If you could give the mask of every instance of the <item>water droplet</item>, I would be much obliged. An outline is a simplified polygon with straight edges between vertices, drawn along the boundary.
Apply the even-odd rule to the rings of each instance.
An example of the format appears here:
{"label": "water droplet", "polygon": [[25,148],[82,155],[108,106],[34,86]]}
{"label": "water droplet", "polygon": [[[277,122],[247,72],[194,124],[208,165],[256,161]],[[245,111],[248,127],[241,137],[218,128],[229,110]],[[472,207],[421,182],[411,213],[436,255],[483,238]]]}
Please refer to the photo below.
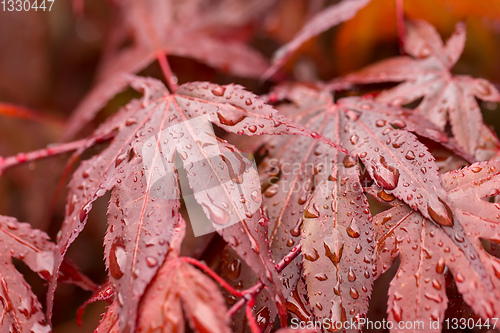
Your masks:
{"label": "water droplet", "polygon": [[309,193],[305,193],[299,197],[298,200],[298,204],[301,205],[302,205],[307,202],[307,201],[309,197]]}
{"label": "water droplet", "polygon": [[424,296],[428,299],[436,302],[437,303],[441,303],[443,300],[441,296],[439,295],[437,295],[429,293],[425,293]]}
{"label": "water droplet", "polygon": [[146,263],[148,267],[154,267],[158,264],[158,260],[156,258],[152,257],[147,257],[146,259]]}
{"label": "water droplet", "polygon": [[359,295],[358,291],[354,288],[350,288],[350,294],[353,299],[357,299],[359,296]]}
{"label": "water droplet", "polygon": [[386,125],[386,121],[384,120],[377,120],[375,123],[377,127],[382,127]]}
{"label": "water droplet", "polygon": [[442,287],[440,282],[435,279],[432,280],[432,285],[436,290],[440,290]]}
{"label": "water droplet", "polygon": [[259,192],[255,190],[251,192],[251,197],[254,201],[258,203],[259,202],[261,201],[261,196]]}
{"label": "water droplet", "polygon": [[325,255],[331,260],[335,267],[337,267],[337,266],[340,261],[341,260],[344,246],[343,243],[338,251],[339,252],[332,252],[329,246],[325,241],[324,243]]}
{"label": "water droplet", "polygon": [[269,322],[270,316],[270,311],[268,307],[266,306],[264,306],[256,313],[255,317],[257,324],[258,325],[261,332],[265,330]]}
{"label": "water droplet", "polygon": [[239,259],[235,258],[234,258],[228,266],[226,274],[227,275],[229,279],[234,280],[238,278],[240,274],[241,270],[241,262]]}
{"label": "water droplet", "polygon": [[438,225],[453,227],[453,215],[451,209],[441,198],[437,198],[441,204],[434,202],[434,208],[430,206],[433,202],[429,202],[427,211],[429,215],[435,223],[440,224]]}
{"label": "water droplet", "polygon": [[216,224],[222,225],[226,224],[229,220],[230,217],[227,211],[215,205],[214,204],[210,205],[203,203],[203,207],[206,208],[209,214],[210,219]]}
{"label": "water droplet", "polygon": [[396,188],[398,184],[399,180],[399,175],[400,175],[398,170],[392,166],[388,165],[384,157],[380,155],[380,165],[372,161],[373,173],[374,177],[378,185],[387,190],[392,190]]}
{"label": "water droplet", "polygon": [[319,273],[315,275],[315,278],[320,281],[324,281],[328,279],[327,275],[323,273]]}
{"label": "water droplet", "polygon": [[298,237],[300,234],[301,228],[303,223],[303,219],[300,219],[296,226],[290,230],[290,234],[294,237]]}
{"label": "water droplet", "polygon": [[109,270],[112,277],[116,279],[120,279],[123,275],[124,270],[127,257],[125,251],[125,244],[123,239],[119,237],[115,239],[111,246],[109,258]]}
{"label": "water droplet", "polygon": [[348,279],[350,282],[354,282],[356,279],[356,275],[355,275],[353,270],[352,267],[350,267],[348,273]]}
{"label": "water droplet", "polygon": [[358,136],[354,134],[354,135],[351,136],[350,140],[353,145],[354,145],[358,142],[359,138]]}
{"label": "water droplet", "polygon": [[340,283],[337,281],[336,285],[334,286],[333,290],[335,294],[335,295],[339,296],[341,295],[340,292]]}
{"label": "water droplet", "polygon": [[344,167],[349,168],[350,168],[356,165],[356,160],[352,157],[348,155],[346,155],[343,160],[343,163]]}
{"label": "water droplet", "polygon": [[444,272],[445,266],[445,260],[444,258],[440,258],[437,265],[436,266],[436,272],[440,274],[442,274]]}
{"label": "water droplet", "polygon": [[464,238],[461,234],[457,233],[454,237],[456,241],[460,243],[464,242],[465,239]]}
{"label": "water droplet", "polygon": [[248,107],[249,106],[253,104],[251,99],[249,98],[248,97],[245,101],[245,103]]}
{"label": "water droplet", "polygon": [[219,96],[223,96],[226,90],[226,88],[222,86],[219,86],[215,88],[210,91],[214,94],[212,95]]}
{"label": "water droplet", "polygon": [[472,167],[471,170],[472,172],[477,173],[481,171],[482,169],[481,167],[475,166],[476,167]]}
{"label": "water droplet", "polygon": [[311,135],[312,138],[317,139],[321,136],[317,133],[315,132],[312,132]]}
{"label": "water droplet", "polygon": [[400,322],[402,319],[402,315],[403,311],[401,307],[398,304],[394,303],[392,308],[391,311],[394,317],[395,321]]}
{"label": "water droplet", "polygon": [[243,177],[246,167],[245,161],[244,161],[242,156],[238,154],[234,154],[234,155],[238,160],[238,166],[235,171],[235,169],[232,163],[225,156],[221,155],[222,160],[226,164],[230,178],[234,183],[238,184],[242,184],[244,180],[244,177]]}
{"label": "water droplet", "polygon": [[127,119],[125,123],[126,126],[130,126],[136,123],[137,123],[137,118],[133,117],[131,117]]}
{"label": "water droplet", "polygon": [[386,191],[382,190],[377,193],[377,196],[386,202],[390,202],[394,200],[395,200],[395,196],[391,193],[387,193]]}
{"label": "water droplet", "polygon": [[309,204],[305,210],[304,215],[305,218],[318,218],[320,214],[316,204],[315,203],[313,204]]}
{"label": "water droplet", "polygon": [[358,120],[361,113],[357,111],[349,110],[347,110],[346,114],[349,119],[353,121],[357,121]]}
{"label": "water droplet", "polygon": [[349,237],[353,238],[357,238],[360,236],[359,229],[359,228],[355,219],[353,217],[349,225],[346,229],[346,231]]}
{"label": "water droplet", "polygon": [[413,160],[415,159],[415,155],[413,151],[410,150],[406,153],[405,158],[408,160]]}
{"label": "water droplet", "polygon": [[312,248],[311,250],[314,251],[312,253],[308,250],[310,250],[308,247],[304,247],[302,251],[302,253],[305,259],[309,261],[313,262],[319,259],[319,254],[316,249]]}
{"label": "water droplet", "polygon": [[257,127],[254,125],[250,125],[248,128],[249,131],[253,133],[255,133],[257,131]]}
{"label": "water droplet", "polygon": [[355,253],[358,254],[361,252],[362,248],[363,247],[359,244],[358,243],[355,249]]}
{"label": "water droplet", "polygon": [[280,187],[276,184],[272,184],[269,188],[268,187],[264,193],[264,196],[268,197],[272,197],[273,196],[278,192],[279,188]]}
{"label": "water droplet", "polygon": [[399,129],[402,129],[406,127],[406,123],[402,120],[398,119],[391,121],[391,124]]}
{"label": "water droplet", "polygon": [[239,123],[247,117],[239,111],[235,110],[225,110],[225,112],[223,113],[217,112],[217,115],[219,120],[222,125],[233,126]]}

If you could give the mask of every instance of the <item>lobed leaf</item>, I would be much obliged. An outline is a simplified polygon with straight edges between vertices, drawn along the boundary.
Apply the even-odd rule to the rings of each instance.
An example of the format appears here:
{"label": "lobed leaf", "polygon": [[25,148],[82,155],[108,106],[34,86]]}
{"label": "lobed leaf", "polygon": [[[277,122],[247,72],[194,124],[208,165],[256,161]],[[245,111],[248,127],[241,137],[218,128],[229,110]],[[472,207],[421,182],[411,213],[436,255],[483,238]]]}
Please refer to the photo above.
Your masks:
{"label": "lobed leaf", "polygon": [[268,78],[272,76],[288,59],[304,42],[317,35],[340,23],[350,19],[362,8],[368,4],[370,0],[344,0],[329,7],[318,13],[309,20],[295,36],[290,42],[283,46],[275,52],[272,66],[264,73],[263,77]]}
{"label": "lobed leaf", "polygon": [[472,78],[468,76],[454,75],[449,71],[456,62],[462,52],[465,41],[465,25],[461,23],[457,24],[455,32],[444,45],[434,27],[423,21],[410,21],[407,26],[408,30],[405,50],[414,57],[398,57],[382,61],[345,77],[345,81],[350,83],[403,82],[395,87],[381,92],[377,97],[377,101],[387,104],[399,106],[412,102],[422,97],[423,99],[415,110],[436,125],[439,129],[443,130],[449,120],[454,138],[465,151],[472,155],[476,154],[477,148],[481,146],[481,136],[483,125],[482,116],[476,98],[486,101],[496,102],[500,100],[500,94],[492,84],[485,80]]}
{"label": "lobed leaf", "polygon": [[499,222],[496,204],[487,202],[482,199],[498,194],[498,162],[485,162],[475,164],[469,167],[442,175],[443,182],[449,196],[455,201],[451,208],[456,221],[454,227],[442,227],[431,223],[420,214],[397,202],[392,203],[396,206],[375,216],[377,274],[382,274],[399,254],[400,266],[390,286],[388,303],[389,319],[396,322],[403,320],[416,320],[429,317],[442,323],[447,305],[446,286],[443,274],[447,268],[452,272],[458,288],[464,299],[478,315],[485,319],[492,318],[498,313],[499,275],[499,260],[487,253],[481,245],[480,238],[498,240],[499,236],[495,230]]}
{"label": "lobed leaf", "polygon": [[[70,183],[66,216],[58,241],[58,249],[54,265],[56,272],[67,249],[84,227],[93,202],[108,191],[112,190],[108,213],[108,231],[105,238],[106,262],[116,298],[121,329],[134,329],[138,303],[146,287],[157,272],[171,246],[173,230],[180,223],[184,223],[179,213],[181,192],[178,183],[177,168],[184,168],[195,199],[201,206],[210,223],[248,264],[268,288],[271,296],[283,310],[284,304],[280,281],[270,255],[266,226],[267,217],[263,213],[257,173],[236,148],[216,138],[209,124],[213,123],[231,132],[241,134],[298,134],[312,136],[311,131],[289,121],[255,96],[236,85],[222,86],[199,82],[180,86],[176,94],[170,95],[160,81],[131,77],[131,85],[144,92],[143,102],[134,101],[101,126],[89,140],[89,145],[97,139],[116,131],[113,141],[102,153],[82,163],[75,172]],[[52,279],[49,289],[49,316],[56,281]],[[177,153],[183,166],[174,163]]]}

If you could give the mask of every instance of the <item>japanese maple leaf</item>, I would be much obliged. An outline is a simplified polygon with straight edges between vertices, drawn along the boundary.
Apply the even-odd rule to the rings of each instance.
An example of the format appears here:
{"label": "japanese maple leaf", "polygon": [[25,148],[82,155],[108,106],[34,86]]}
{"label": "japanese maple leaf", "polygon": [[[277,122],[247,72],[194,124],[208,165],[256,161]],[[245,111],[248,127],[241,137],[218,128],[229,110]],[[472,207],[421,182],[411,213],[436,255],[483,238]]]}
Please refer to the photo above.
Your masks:
{"label": "japanese maple leaf", "polygon": [[[137,331],[149,332],[159,330],[163,332],[185,332],[185,314],[192,329],[198,332],[231,332],[229,328],[229,321],[225,301],[217,285],[204,274],[179,258],[180,246],[184,237],[186,225],[183,219],[173,232],[170,252],[145,292],[140,305],[137,323]],[[119,306],[117,300],[108,309],[97,328],[96,333],[120,332],[118,314]]]}
{"label": "japanese maple leaf", "polygon": [[[301,241],[302,247],[303,267],[309,300],[315,318],[336,321],[355,319],[366,314],[373,280],[372,269],[373,240],[371,214],[359,179],[360,169],[358,159],[363,162],[372,178],[382,187],[387,198],[400,198],[438,224],[451,225],[452,219],[448,212],[447,197],[438,174],[438,168],[432,156],[409,130],[419,132],[438,141],[447,140],[443,133],[434,128],[424,131],[416,118],[405,116],[402,111],[379,105],[372,101],[358,98],[342,98],[335,104],[328,92],[297,85],[285,87],[276,94],[293,102],[282,106],[280,111],[330,140],[348,148],[351,155],[347,155],[311,139],[288,137],[273,137],[268,142],[268,154],[261,167],[262,174],[268,178],[267,188],[263,191],[264,204],[270,220],[270,241],[274,256],[282,256]],[[285,287],[290,293],[294,290],[301,271],[296,265],[289,265],[282,272]]]}
{"label": "japanese maple leaf", "polygon": [[[12,257],[21,260],[33,271],[37,273],[44,279],[50,279],[54,269],[54,254],[55,244],[49,241],[49,236],[40,230],[32,229],[29,224],[19,222],[14,218],[0,215],[0,258],[2,267],[0,271],[0,295],[1,305],[0,326],[4,332],[50,332],[50,326],[47,325],[45,316],[38,300],[20,272],[16,269],[12,262]],[[95,288],[94,284],[84,276],[70,263],[65,263],[61,270],[59,281],[72,283],[88,290]]]}
{"label": "japanese maple leaf", "polygon": [[265,79],[271,77],[290,57],[298,49],[308,40],[320,34],[334,26],[340,23],[348,20],[355,16],[356,13],[370,2],[370,0],[344,0],[332,5],[313,16],[302,28],[291,41],[277,50],[274,55],[272,65],[263,76]]}
{"label": "japanese maple leaf", "polygon": [[[143,102],[133,101],[114,117],[102,125],[90,140],[91,142],[111,132],[117,132],[107,150],[82,163],[74,173],[69,188],[66,216],[59,236],[55,265],[56,272],[67,249],[85,225],[88,213],[96,199],[112,189],[108,213],[108,231],[105,238],[106,262],[119,309],[120,327],[134,330],[137,305],[146,287],[161,266],[170,247],[173,228],[183,222],[179,210],[181,203],[175,160],[176,153],[180,157],[190,187],[194,193],[194,197],[212,223],[213,227],[248,264],[268,288],[274,301],[282,304],[281,282],[272,261],[267,240],[266,217],[262,211],[259,181],[256,170],[247,166],[251,163],[233,146],[215,136],[209,124],[213,123],[229,132],[251,135],[270,134],[301,134],[315,137],[326,142],[320,136],[288,121],[260,99],[236,85],[223,86],[199,82],[182,85],[175,94],[170,94],[159,80],[138,78],[131,78],[131,85],[145,93]],[[56,284],[52,281],[48,292],[53,293]],[[49,311],[53,298],[49,295]]]}
{"label": "japanese maple leaf", "polygon": [[382,91],[377,97],[378,102],[400,106],[422,98],[421,102],[415,110],[443,130],[449,120],[454,138],[463,148],[467,152],[473,155],[480,144],[480,137],[484,127],[481,112],[475,98],[483,100],[496,102],[500,100],[500,95],[498,91],[492,84],[485,80],[462,75],[452,75],[451,70],[452,66],[457,62],[463,50],[466,36],[465,25],[461,23],[457,24],[455,32],[444,44],[435,29],[428,23],[418,20],[407,23],[407,36],[405,42],[405,50],[411,57],[406,56],[393,58],[381,61],[349,75],[344,78],[346,82],[354,83],[393,82],[403,82],[394,88]]}
{"label": "japanese maple leaf", "polygon": [[127,87],[127,81],[123,73],[134,74],[149,66],[157,57],[162,57],[166,54],[192,58],[211,66],[238,76],[249,77],[259,77],[268,67],[264,57],[243,42],[223,36],[221,32],[232,31],[254,19],[271,5],[272,1],[253,1],[249,3],[245,1],[225,0],[217,3],[202,1],[151,0],[137,1],[124,0],[116,2],[114,17],[114,27],[111,33],[96,76],[94,86],[73,112],[66,131],[66,137],[72,137],[87,123],[94,118],[95,114],[112,98]]}
{"label": "japanese maple leaf", "polygon": [[[500,186],[500,164],[497,160],[475,164],[463,169],[450,172],[442,175],[443,184],[452,203],[451,208],[455,220],[454,227],[442,227],[432,223],[418,212],[394,200],[394,207],[375,216],[376,262],[377,274],[384,272],[399,255],[400,261],[398,272],[390,284],[388,306],[389,320],[396,322],[403,320],[420,320],[425,317],[442,323],[447,306],[446,285],[443,273],[447,267],[453,275],[458,289],[466,303],[483,319],[497,317],[500,309],[500,260],[487,253],[481,245],[481,239],[500,241],[499,225],[500,219],[498,204],[488,202],[489,198],[498,194]],[[429,322],[424,320],[424,329],[429,330]]]}

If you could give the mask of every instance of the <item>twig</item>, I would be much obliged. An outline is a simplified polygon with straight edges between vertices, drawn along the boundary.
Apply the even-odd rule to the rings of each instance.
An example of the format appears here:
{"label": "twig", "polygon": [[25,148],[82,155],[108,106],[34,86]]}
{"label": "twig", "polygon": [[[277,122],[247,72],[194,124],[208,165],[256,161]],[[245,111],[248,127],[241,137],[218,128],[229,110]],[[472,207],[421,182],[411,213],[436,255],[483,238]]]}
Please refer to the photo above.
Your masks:
{"label": "twig", "polygon": [[175,93],[178,88],[177,81],[177,80],[171,69],[167,59],[167,55],[165,51],[163,50],[157,50],[156,55],[158,61],[168,85],[172,93]]}
{"label": "twig", "polygon": [[216,273],[206,265],[199,261],[193,258],[189,257],[181,257],[180,259],[199,268],[215,280],[224,288],[229,292],[235,296],[238,297],[244,297],[243,293],[235,289]]}
{"label": "twig", "polygon": [[64,126],[64,122],[62,120],[52,116],[41,114],[31,109],[13,104],[7,103],[0,103],[0,114],[5,116],[17,118],[26,119],[39,122],[42,122],[57,126],[61,128]]}
{"label": "twig", "polygon": [[[279,274],[292,260],[296,258],[301,251],[301,243],[293,249],[275,266]],[[264,288],[264,284],[260,281],[253,286],[241,292],[246,296],[249,295],[253,298]],[[239,309],[241,309],[248,299],[247,297],[239,299],[229,310],[228,313],[229,316],[233,316]]]}
{"label": "twig", "polygon": [[46,148],[25,153],[18,153],[17,155],[4,158],[0,156],[0,175],[7,169],[16,165],[34,161],[49,157],[66,153],[77,149],[85,145],[88,141],[88,139],[84,139],[76,141],[55,145]]}
{"label": "twig", "polygon": [[255,319],[252,312],[252,307],[254,303],[254,299],[252,299],[247,303],[246,308],[246,315],[251,332],[252,333],[261,333],[261,331],[256,320]]}

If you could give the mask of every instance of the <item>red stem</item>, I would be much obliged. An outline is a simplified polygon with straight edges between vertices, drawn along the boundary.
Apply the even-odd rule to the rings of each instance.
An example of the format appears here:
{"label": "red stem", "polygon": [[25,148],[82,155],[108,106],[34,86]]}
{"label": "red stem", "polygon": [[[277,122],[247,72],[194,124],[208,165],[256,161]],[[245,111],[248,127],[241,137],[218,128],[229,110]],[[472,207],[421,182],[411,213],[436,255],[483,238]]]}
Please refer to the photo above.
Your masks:
{"label": "red stem", "polygon": [[168,85],[172,93],[175,93],[178,88],[177,82],[177,78],[174,75],[171,69],[167,59],[167,55],[165,51],[163,50],[157,50],[156,55],[158,61]]}
{"label": "red stem", "polygon": [[215,280],[224,288],[233,295],[237,297],[244,297],[243,293],[235,289],[230,285],[216,273],[206,265],[199,261],[193,258],[189,257],[181,257],[180,259],[199,268]]}
{"label": "red stem", "polygon": [[[301,251],[301,243],[293,249],[275,266],[279,274],[292,260],[296,258]],[[241,294],[248,295],[253,299],[264,287],[264,284],[260,281],[253,286],[241,292],[243,293]],[[229,316],[233,316],[237,311],[243,307],[247,300],[247,298],[241,298],[229,309],[228,314]]]}
{"label": "red stem", "polygon": [[85,145],[89,141],[87,139],[80,140],[56,145],[46,148],[38,150],[25,153],[18,153],[17,155],[4,158],[0,156],[0,176],[4,170],[16,165],[34,161],[45,158],[57,155],[66,153],[77,149]]}
{"label": "red stem", "polygon": [[247,303],[246,308],[246,315],[251,332],[252,333],[261,333],[261,331],[255,318],[253,315],[252,311],[252,307],[254,303],[254,300],[252,299]]}
{"label": "red stem", "polygon": [[395,0],[396,2],[396,17],[397,23],[398,39],[400,47],[400,51],[402,55],[406,54],[404,47],[405,43],[405,34],[404,13],[404,9],[403,4],[404,0]]}

